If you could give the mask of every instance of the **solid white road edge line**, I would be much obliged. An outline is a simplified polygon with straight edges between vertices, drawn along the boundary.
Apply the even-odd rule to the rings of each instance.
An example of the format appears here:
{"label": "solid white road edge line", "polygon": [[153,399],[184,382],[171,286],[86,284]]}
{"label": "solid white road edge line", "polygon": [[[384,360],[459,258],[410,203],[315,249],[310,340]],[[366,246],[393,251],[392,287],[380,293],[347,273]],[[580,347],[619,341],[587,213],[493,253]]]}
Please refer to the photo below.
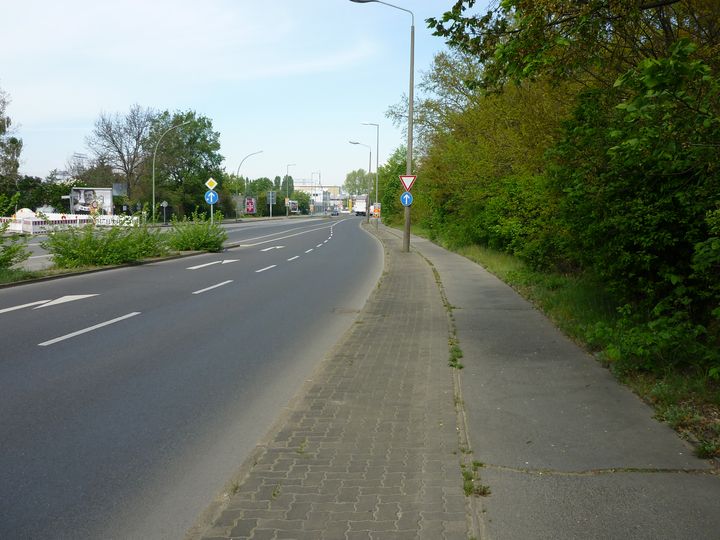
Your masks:
{"label": "solid white road edge line", "polygon": [[58,342],[72,338],[77,336],[115,323],[135,316],[141,314],[141,312],[133,312],[126,315],[101,323],[66,335],[43,342],[38,344],[38,346],[46,346],[54,344]]}
{"label": "solid white road edge line", "polygon": [[191,294],[200,294],[205,292],[225,285],[233,282],[233,280],[229,280],[225,281],[209,287],[194,292]]}

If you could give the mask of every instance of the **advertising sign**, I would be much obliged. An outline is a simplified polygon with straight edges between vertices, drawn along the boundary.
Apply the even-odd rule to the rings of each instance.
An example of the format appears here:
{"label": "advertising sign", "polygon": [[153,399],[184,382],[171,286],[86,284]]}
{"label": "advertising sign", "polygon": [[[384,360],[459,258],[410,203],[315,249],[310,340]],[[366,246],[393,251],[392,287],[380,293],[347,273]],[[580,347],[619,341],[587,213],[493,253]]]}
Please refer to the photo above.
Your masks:
{"label": "advertising sign", "polygon": [[246,197],[245,200],[245,213],[248,214],[256,214],[257,210],[256,205],[256,199],[252,197]]}
{"label": "advertising sign", "polygon": [[71,208],[73,214],[88,214],[113,215],[113,205],[112,188],[75,187],[71,189]]}

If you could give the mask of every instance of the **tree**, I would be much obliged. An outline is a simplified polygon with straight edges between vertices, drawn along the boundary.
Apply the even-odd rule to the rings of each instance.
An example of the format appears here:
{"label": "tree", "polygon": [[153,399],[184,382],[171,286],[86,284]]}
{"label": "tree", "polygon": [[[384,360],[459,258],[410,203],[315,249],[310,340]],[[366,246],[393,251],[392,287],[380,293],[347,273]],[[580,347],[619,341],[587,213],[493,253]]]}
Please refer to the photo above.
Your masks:
{"label": "tree", "polygon": [[213,130],[212,121],[208,118],[191,111],[170,113],[164,110],[153,122],[148,139],[148,144],[154,148],[157,140],[173,125],[177,126],[188,123],[170,131],[163,137],[156,155],[156,189],[183,215],[188,214],[197,209],[201,212],[209,211],[204,200],[205,182],[212,177],[220,184],[216,189],[220,196],[220,205],[227,216],[233,213],[231,193],[224,185],[225,174],[221,167],[224,159],[220,152],[219,133]]}
{"label": "tree", "polygon": [[143,108],[135,104],[126,115],[101,113],[95,124],[92,134],[86,138],[86,143],[98,160],[109,165],[116,171],[121,172],[126,182],[128,198],[139,184],[141,168],[148,155],[148,136],[156,116],[154,112],[150,109]]}
{"label": "tree", "polygon": [[22,140],[12,135],[11,125],[12,121],[6,114],[7,107],[9,103],[9,99],[6,93],[0,89],[0,193],[11,195],[18,190],[18,174],[20,154],[23,146]]}
{"label": "tree", "polygon": [[505,0],[498,3],[483,16],[471,11],[477,0],[457,0],[451,9],[438,18],[427,19],[428,25],[451,46],[476,57],[485,69],[477,82],[485,88],[496,89],[511,81],[515,82],[544,75],[556,80],[572,78],[609,87],[619,75],[630,69],[642,58],[661,58],[668,55],[671,45],[681,36],[703,45],[697,54],[708,62],[717,64],[720,54],[720,3],[714,0],[627,0],[621,1],[595,0],[559,2],[555,0]]}
{"label": "tree", "polygon": [[363,168],[352,171],[347,174],[343,186],[343,190],[351,195],[360,195],[369,193],[370,188],[374,183],[374,175],[367,172]]}

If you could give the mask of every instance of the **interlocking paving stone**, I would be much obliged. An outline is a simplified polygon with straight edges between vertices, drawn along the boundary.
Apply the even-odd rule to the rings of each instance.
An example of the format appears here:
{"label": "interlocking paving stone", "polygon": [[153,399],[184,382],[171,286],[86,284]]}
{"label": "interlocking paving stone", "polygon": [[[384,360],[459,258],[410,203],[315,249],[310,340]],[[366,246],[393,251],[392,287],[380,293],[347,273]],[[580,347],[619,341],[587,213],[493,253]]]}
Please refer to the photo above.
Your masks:
{"label": "interlocking paving stone", "polygon": [[431,267],[416,253],[402,253],[399,239],[381,230],[377,233],[386,247],[385,273],[355,324],[330,356],[323,362],[268,444],[254,458],[254,465],[203,538],[227,538],[360,539],[367,540],[416,538],[443,539],[468,538],[456,426],[452,373],[448,365],[448,317]]}

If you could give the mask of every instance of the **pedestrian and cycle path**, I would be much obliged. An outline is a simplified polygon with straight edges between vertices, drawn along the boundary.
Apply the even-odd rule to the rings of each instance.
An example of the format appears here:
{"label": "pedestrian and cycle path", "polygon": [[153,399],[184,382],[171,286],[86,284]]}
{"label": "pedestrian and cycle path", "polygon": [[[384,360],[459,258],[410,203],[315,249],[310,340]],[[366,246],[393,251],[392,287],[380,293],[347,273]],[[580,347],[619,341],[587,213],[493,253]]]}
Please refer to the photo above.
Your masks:
{"label": "pedestrian and cycle path", "polygon": [[402,253],[400,241],[382,229],[377,233],[385,247],[385,267],[381,280],[351,328],[327,356],[284,415],[242,467],[236,483],[230,482],[229,496],[208,511],[209,527],[201,523],[188,536],[207,540],[224,538],[281,539],[392,539],[463,540],[468,538],[467,512],[461,474],[452,371],[448,366],[448,315],[430,265],[417,253]]}
{"label": "pedestrian and cycle path", "polygon": [[[352,539],[409,538],[433,539],[720,538],[720,479],[711,463],[695,458],[691,447],[666,426],[654,421],[652,410],[616,381],[593,358],[562,335],[534,307],[478,265],[422,239],[411,237],[411,253],[403,253],[398,232],[383,226],[369,228],[385,246],[385,274],[354,325],[330,353],[230,484],[227,495],[217,500],[190,534],[190,538]],[[467,497],[463,489],[462,464],[466,473],[476,467],[474,483],[490,490],[486,497]],[[463,354],[461,371],[448,368],[449,338],[456,335]]]}
{"label": "pedestrian and cycle path", "polygon": [[491,495],[482,499],[484,537],[498,539],[659,538],[720,539],[720,477],[715,464],[695,457],[692,447],[667,426],[653,419],[653,410],[613,378],[607,369],[557,330],[548,319],[504,283],[472,261],[441,248],[424,239],[412,237],[412,245],[436,268],[452,311],[464,364],[460,380],[473,459],[484,462],[480,478],[491,490]]}

